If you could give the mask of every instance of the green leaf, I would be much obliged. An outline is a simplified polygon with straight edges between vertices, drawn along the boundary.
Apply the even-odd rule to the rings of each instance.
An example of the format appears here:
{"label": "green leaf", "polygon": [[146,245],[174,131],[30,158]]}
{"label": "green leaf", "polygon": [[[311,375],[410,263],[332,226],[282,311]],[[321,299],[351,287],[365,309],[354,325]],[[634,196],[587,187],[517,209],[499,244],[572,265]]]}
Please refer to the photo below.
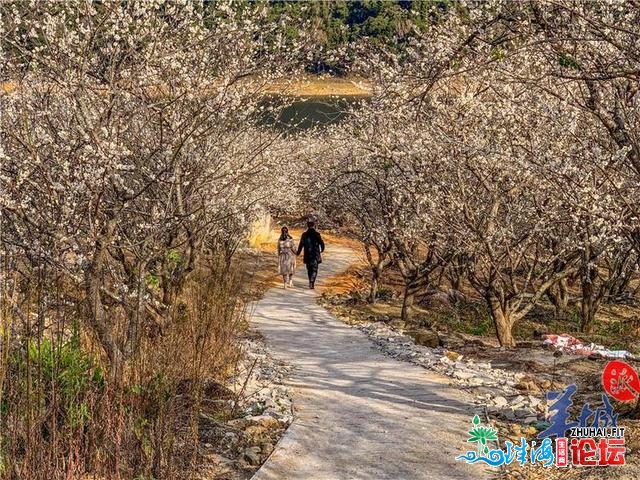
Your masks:
{"label": "green leaf", "polygon": [[576,70],[580,69],[580,66],[576,59],[566,53],[562,53],[558,55],[558,61],[561,66],[565,68],[575,69]]}

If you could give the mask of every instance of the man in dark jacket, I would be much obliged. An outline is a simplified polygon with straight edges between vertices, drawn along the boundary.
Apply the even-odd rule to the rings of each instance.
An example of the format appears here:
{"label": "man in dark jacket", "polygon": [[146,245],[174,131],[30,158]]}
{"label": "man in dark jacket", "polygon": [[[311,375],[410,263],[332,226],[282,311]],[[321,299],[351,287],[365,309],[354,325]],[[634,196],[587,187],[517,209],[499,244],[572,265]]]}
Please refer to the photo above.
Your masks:
{"label": "man in dark jacket", "polygon": [[309,288],[314,289],[316,277],[318,270],[318,266],[322,261],[321,253],[324,252],[325,245],[319,232],[315,230],[315,223],[312,221],[307,221],[307,230],[302,234],[297,251],[297,255],[300,255],[301,251],[304,250],[303,260],[306,266],[309,280]]}

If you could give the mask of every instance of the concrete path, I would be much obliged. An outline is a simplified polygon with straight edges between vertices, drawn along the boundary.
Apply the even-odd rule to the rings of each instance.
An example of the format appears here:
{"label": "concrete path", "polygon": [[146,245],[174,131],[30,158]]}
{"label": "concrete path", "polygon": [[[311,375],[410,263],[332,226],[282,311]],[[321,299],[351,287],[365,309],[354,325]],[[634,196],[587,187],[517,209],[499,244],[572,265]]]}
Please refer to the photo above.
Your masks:
{"label": "concrete path", "polygon": [[[448,386],[447,379],[431,373],[420,367],[391,359],[379,352],[362,332],[348,327],[316,303],[317,291],[307,290],[306,270],[301,266],[295,279],[296,287],[292,290],[272,289],[254,306],[253,323],[265,336],[268,344],[277,357],[296,367],[287,384],[292,388],[296,418],[268,460],[254,476],[252,480],[393,480],[489,478],[491,473],[498,474],[497,469],[489,470],[479,465],[468,465],[453,458],[476,445],[466,443],[473,415],[469,400],[459,391]],[[320,269],[319,280],[344,270],[354,259],[353,252],[346,248],[330,245]]]}

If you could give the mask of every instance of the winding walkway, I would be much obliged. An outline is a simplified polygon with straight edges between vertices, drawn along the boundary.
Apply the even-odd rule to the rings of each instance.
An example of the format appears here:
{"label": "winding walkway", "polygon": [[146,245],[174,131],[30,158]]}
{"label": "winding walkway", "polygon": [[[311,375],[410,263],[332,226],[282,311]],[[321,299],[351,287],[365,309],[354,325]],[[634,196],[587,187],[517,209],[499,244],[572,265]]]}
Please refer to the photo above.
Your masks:
{"label": "winding walkway", "polygon": [[[470,400],[461,392],[449,386],[446,378],[435,375],[417,366],[397,361],[380,353],[362,332],[348,327],[316,303],[317,292],[306,289],[306,270],[299,267],[294,290],[272,289],[255,306],[252,323],[265,335],[267,343],[278,358],[296,367],[287,382],[293,393],[297,416],[270,457],[251,480],[398,480],[491,478],[493,472],[479,465],[470,465],[454,460],[456,456],[473,447],[466,442],[473,414]],[[342,271],[354,260],[353,252],[346,248],[330,245],[320,269],[319,280]]]}

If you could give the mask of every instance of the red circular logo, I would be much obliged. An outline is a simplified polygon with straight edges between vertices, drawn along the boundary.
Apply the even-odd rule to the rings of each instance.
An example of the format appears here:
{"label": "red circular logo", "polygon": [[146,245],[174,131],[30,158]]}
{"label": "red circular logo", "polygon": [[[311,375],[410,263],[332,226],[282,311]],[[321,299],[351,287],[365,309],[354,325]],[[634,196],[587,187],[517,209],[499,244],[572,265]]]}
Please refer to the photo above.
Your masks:
{"label": "red circular logo", "polygon": [[636,370],[630,365],[617,359],[608,363],[605,368],[602,375],[602,383],[605,390],[610,396],[619,401],[624,402],[634,401],[640,393],[640,379]]}

